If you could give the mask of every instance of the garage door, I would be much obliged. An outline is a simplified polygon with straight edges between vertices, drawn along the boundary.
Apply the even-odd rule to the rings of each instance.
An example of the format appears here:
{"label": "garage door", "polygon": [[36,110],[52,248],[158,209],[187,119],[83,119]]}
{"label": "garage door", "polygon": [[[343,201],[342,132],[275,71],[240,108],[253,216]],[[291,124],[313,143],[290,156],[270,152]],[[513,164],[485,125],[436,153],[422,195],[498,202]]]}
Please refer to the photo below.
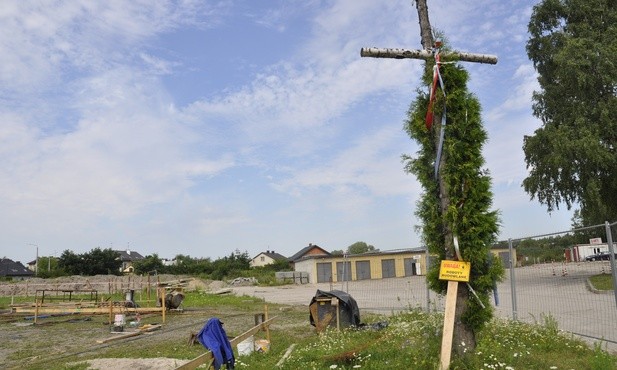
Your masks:
{"label": "garage door", "polygon": [[347,261],[348,262],[337,262],[337,281],[351,281],[351,262]]}
{"label": "garage door", "polygon": [[404,260],[404,264],[405,276],[412,276],[417,275],[416,266],[416,260],[412,258],[405,258]]}
{"label": "garage door", "polygon": [[370,262],[371,261],[356,261],[356,276],[357,280],[360,280],[371,279]]}
{"label": "garage door", "polygon": [[382,277],[385,278],[389,278],[396,277],[395,263],[395,259],[385,259],[381,261],[382,267]]}
{"label": "garage door", "polygon": [[317,282],[320,283],[324,283],[331,282],[332,280],[332,264],[330,263],[317,263]]}

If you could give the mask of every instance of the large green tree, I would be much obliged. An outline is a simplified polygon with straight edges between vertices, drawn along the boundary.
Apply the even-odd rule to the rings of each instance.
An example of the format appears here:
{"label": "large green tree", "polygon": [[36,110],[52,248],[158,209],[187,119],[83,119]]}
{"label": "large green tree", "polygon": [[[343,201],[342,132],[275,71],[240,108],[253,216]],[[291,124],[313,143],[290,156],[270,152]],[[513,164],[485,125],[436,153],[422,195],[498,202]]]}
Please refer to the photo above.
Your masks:
{"label": "large green tree", "polygon": [[106,249],[96,248],[88,252],[79,255],[69,250],[64,251],[58,260],[58,265],[66,274],[85,275],[90,276],[100,274],[119,274],[122,263],[117,252],[109,248]]}
{"label": "large green tree", "polygon": [[146,256],[143,260],[136,261],[133,263],[134,271],[135,273],[140,275],[155,272],[160,274],[166,272],[165,267],[162,261],[156,253],[151,255]]}
{"label": "large green tree", "polygon": [[349,246],[348,245],[347,252],[349,254],[360,254],[373,251],[377,251],[377,249],[372,245],[367,244],[367,243],[362,241],[358,241]]}
{"label": "large green tree", "polygon": [[58,267],[64,271],[68,275],[78,275],[82,273],[82,261],[80,256],[69,250],[65,250],[61,255],[58,260]]}
{"label": "large green tree", "polygon": [[567,208],[580,207],[578,216],[584,225],[591,225],[617,219],[617,126],[617,7],[614,0],[544,0],[534,7],[528,28],[530,35],[527,45],[527,53],[537,71],[540,88],[533,96],[533,112],[542,122],[542,126],[530,136],[525,137],[523,147],[529,174],[523,183],[525,191],[551,211],[564,204]]}

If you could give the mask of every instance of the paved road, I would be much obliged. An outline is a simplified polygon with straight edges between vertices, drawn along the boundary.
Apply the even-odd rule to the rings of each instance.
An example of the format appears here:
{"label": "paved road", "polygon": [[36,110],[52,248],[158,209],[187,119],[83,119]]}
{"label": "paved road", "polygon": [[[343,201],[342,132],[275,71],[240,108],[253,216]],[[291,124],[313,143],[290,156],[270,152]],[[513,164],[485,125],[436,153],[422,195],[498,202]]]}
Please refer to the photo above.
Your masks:
{"label": "paved road", "polygon": [[[563,265],[559,264],[544,264],[515,269],[517,318],[522,321],[543,323],[548,314],[556,320],[560,329],[580,335],[588,339],[604,339],[608,349],[613,352],[617,352],[617,307],[614,294],[592,292],[587,285],[587,277],[609,271],[607,261]],[[362,313],[367,311],[385,313],[395,312],[417,307],[426,308],[428,304],[434,310],[443,310],[444,298],[431,291],[428,295],[424,275],[402,278],[356,281],[346,283],[324,284],[291,285],[276,287],[233,287],[236,294],[260,297],[269,302],[293,305],[308,305],[318,289],[327,290],[337,289],[347,291],[357,302]],[[497,317],[513,318],[510,272],[506,270],[506,280],[498,284],[499,305],[495,307]]]}

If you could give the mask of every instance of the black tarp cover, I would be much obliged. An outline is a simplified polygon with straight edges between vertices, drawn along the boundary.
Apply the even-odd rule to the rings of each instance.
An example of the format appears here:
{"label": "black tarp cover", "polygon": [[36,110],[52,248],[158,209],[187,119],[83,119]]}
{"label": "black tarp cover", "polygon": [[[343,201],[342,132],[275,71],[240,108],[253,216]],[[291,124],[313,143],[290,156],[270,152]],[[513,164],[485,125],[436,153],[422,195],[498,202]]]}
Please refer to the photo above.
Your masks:
{"label": "black tarp cover", "polygon": [[[313,297],[309,306],[316,302],[320,298],[338,298],[341,310],[348,313],[351,320],[350,324],[353,326],[360,326],[360,318],[359,309],[357,303],[353,297],[347,293],[343,291],[337,290],[327,291],[317,290],[315,296]],[[311,315],[310,318],[310,324],[315,326],[314,319]]]}

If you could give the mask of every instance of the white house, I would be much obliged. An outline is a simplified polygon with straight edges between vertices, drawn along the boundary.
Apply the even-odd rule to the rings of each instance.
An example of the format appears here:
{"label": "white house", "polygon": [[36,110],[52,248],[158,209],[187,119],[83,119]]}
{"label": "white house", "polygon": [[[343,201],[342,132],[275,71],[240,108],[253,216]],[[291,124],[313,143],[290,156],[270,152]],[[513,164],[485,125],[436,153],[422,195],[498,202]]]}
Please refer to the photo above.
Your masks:
{"label": "white house", "polygon": [[288,259],[277,252],[268,250],[260,253],[251,259],[250,263],[250,267],[259,267],[264,266],[275,263],[278,260],[284,260]]}
{"label": "white house", "polygon": [[145,258],[139,253],[128,249],[126,250],[120,250],[114,251],[119,254],[119,259],[122,263],[120,268],[120,272],[128,273],[132,273],[134,269],[133,264],[134,262],[143,260]]}

